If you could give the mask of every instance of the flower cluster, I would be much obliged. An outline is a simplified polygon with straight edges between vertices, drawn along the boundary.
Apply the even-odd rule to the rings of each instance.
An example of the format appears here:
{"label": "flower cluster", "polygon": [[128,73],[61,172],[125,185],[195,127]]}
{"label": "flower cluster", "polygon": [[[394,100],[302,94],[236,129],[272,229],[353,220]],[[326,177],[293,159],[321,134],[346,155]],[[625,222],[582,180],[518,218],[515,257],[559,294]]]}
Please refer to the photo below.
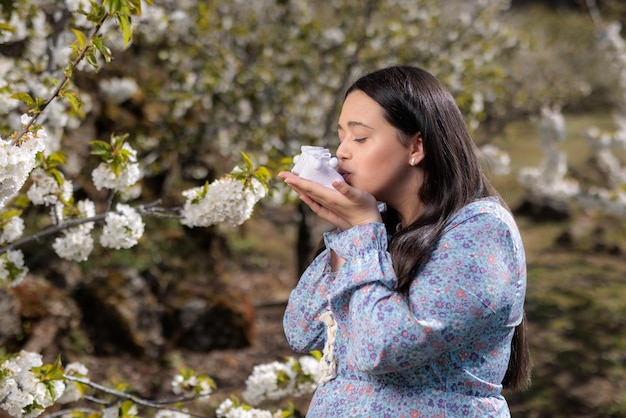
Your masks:
{"label": "flower cluster", "polygon": [[9,243],[13,242],[21,237],[24,231],[24,222],[22,218],[17,215],[8,216],[8,219],[4,220],[0,220],[0,245]]}
{"label": "flower cluster", "polygon": [[251,408],[245,405],[239,405],[231,399],[227,399],[221,403],[216,411],[216,416],[219,418],[282,418],[284,412],[280,409],[273,413],[266,410]]}
{"label": "flower cluster", "polygon": [[0,285],[4,285],[15,286],[20,283],[27,273],[28,269],[24,264],[24,260],[23,253],[19,250],[10,250],[0,255]]}
{"label": "flower cluster", "polygon": [[187,414],[183,412],[170,410],[160,410],[158,411],[157,411],[154,417],[157,418],[191,418],[191,415]]}
{"label": "flower cluster", "polygon": [[[86,388],[85,385],[74,381],[66,381],[66,386],[62,396],[56,401],[61,404],[66,404],[78,401],[84,397]],[[86,366],[78,362],[71,362],[65,368],[64,373],[65,377],[69,376],[85,378],[89,372]]]}
{"label": "flower cluster", "polygon": [[107,213],[103,230],[100,240],[100,244],[104,247],[115,249],[130,248],[137,244],[144,232],[144,224],[140,215],[135,209],[128,205],[120,203],[116,205],[116,211]]}
{"label": "flower cluster", "polygon": [[[47,408],[55,404],[68,404],[85,399],[86,390],[103,390],[110,395],[119,395],[117,400],[103,406],[100,415],[104,418],[110,418],[140,416],[138,404],[149,404],[158,410],[154,416],[158,418],[187,418],[192,416],[184,411],[166,408],[162,409],[153,401],[138,402],[127,397],[125,392],[106,388],[91,382],[87,376],[88,370],[83,364],[76,362],[70,363],[63,368],[59,359],[53,364],[43,364],[41,354],[23,351],[0,360],[0,407],[6,411],[9,416],[26,418],[39,416]],[[288,396],[299,396],[313,392],[319,380],[319,362],[314,356],[304,356],[299,359],[289,357],[284,363],[276,362],[256,366],[247,381],[247,389],[243,396],[251,403],[256,404],[266,400],[276,400]],[[171,381],[172,392],[189,400],[198,399],[206,401],[216,387],[215,382],[209,377],[189,369],[182,369]],[[234,395],[220,403],[215,412],[218,418],[263,418],[292,417],[295,413],[292,406],[285,410],[269,411],[243,403]]]}
{"label": "flower cluster", "polygon": [[182,223],[191,227],[204,227],[222,223],[237,227],[250,218],[256,203],[265,196],[266,191],[262,183],[254,178],[250,179],[248,188],[244,182],[234,178],[227,176],[204,186],[190,189],[183,192],[183,196],[187,199],[184,206]]}
{"label": "flower cluster", "polygon": [[172,381],[172,392],[177,395],[182,395],[188,397],[195,397],[208,398],[216,387],[215,382],[210,377],[200,374],[196,374],[193,370],[187,369],[183,369],[180,373],[175,376]]}
{"label": "flower cluster", "polygon": [[274,362],[258,365],[254,367],[252,373],[246,381],[246,389],[242,394],[243,399],[251,405],[257,405],[266,400],[277,400],[289,395],[300,396],[314,391],[320,378],[319,373],[319,364],[318,360],[311,356],[303,356],[299,360],[292,357],[288,357],[286,362]]}
{"label": "flower cluster", "polygon": [[67,201],[72,196],[73,190],[72,181],[66,180],[61,173],[59,178],[60,182],[41,168],[35,168],[32,172],[30,176],[32,183],[27,192],[27,196],[34,205],[53,205],[60,201]]}
{"label": "flower cluster", "polygon": [[62,378],[50,378],[38,370],[43,364],[41,355],[36,353],[22,351],[18,356],[8,359],[0,366],[0,397],[3,401],[0,405],[10,416],[27,418],[39,416],[44,409],[54,404],[64,392],[65,384]]}
{"label": "flower cluster", "polygon": [[111,189],[118,192],[123,192],[137,183],[142,178],[142,173],[137,160],[137,152],[127,143],[123,143],[123,149],[129,153],[128,161],[123,164],[118,173],[111,165],[105,162],[100,163],[92,172],[92,179],[96,188],[100,190],[104,188]]}
{"label": "flower cluster", "polygon": [[[47,137],[45,130],[41,129],[26,134],[24,139],[19,144],[13,144],[9,141],[0,138],[0,210],[4,207],[7,202],[19,192],[35,165],[37,153],[44,150]],[[22,115],[22,124],[25,125],[29,119],[27,115]]]}
{"label": "flower cluster", "polygon": [[480,155],[483,159],[492,172],[497,175],[504,175],[509,174],[510,170],[510,165],[511,161],[508,153],[491,144],[486,144],[480,148]]}
{"label": "flower cluster", "polygon": [[[64,259],[79,262],[87,260],[93,249],[94,242],[91,236],[91,232],[94,227],[94,222],[86,222],[75,227],[69,228],[63,231],[63,235],[56,238],[52,246],[58,256]],[[78,202],[77,207],[79,214],[78,218],[89,218],[95,216],[95,206],[93,202],[89,200],[83,200]]]}

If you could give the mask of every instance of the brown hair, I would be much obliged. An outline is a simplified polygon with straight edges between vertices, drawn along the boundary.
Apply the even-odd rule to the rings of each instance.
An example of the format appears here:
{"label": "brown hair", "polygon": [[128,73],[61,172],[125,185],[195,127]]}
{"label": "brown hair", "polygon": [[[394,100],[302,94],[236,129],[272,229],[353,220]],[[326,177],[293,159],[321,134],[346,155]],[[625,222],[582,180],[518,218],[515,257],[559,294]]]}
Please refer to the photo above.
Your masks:
{"label": "brown hair", "polygon": [[[440,81],[427,71],[411,66],[395,66],[376,71],[361,77],[348,88],[346,96],[356,90],[362,91],[379,104],[383,109],[386,120],[401,132],[401,140],[405,141],[420,133],[426,158],[420,163],[424,174],[424,180],[418,195],[424,208],[419,218],[413,223],[396,232],[399,219],[398,213],[390,207],[384,214],[383,220],[392,237],[389,246],[389,250],[397,277],[399,290],[406,290],[418,269],[426,260],[439,239],[448,220],[459,209],[477,199],[498,194],[486,176],[477,157],[476,147],[461,113],[452,95]],[[503,385],[509,389],[521,389],[530,383],[530,359],[526,335],[526,322],[524,317],[521,323],[516,327],[512,343],[510,361]],[[507,207],[501,198],[501,205]]]}

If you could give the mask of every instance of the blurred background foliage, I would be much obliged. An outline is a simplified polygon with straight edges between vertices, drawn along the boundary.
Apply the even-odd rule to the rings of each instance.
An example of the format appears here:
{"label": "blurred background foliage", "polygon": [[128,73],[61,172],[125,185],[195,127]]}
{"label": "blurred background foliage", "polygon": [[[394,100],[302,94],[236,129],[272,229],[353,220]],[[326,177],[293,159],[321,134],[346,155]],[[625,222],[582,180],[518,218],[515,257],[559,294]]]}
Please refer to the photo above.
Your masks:
{"label": "blurred background foliage", "polygon": [[[542,105],[558,105],[566,115],[567,139],[562,147],[567,151],[572,175],[589,171],[589,153],[582,133],[592,125],[614,130],[611,112],[623,92],[614,88],[619,75],[609,71],[606,59],[596,46],[596,32],[584,0],[513,1],[511,9],[501,10],[497,2],[463,1],[334,0],[330,1],[161,1],[163,28],[139,26],[131,47],[114,52],[115,59],[97,73],[79,72],[75,83],[89,98],[90,110],[83,124],[64,133],[63,148],[71,153],[69,171],[76,173],[82,193],[97,201],[107,198],[89,186],[87,142],[127,131],[145,163],[144,201],[163,198],[166,203],[179,204],[176,191],[231,170],[241,150],[276,173],[303,143],[334,147],[336,118],[345,87],[360,74],[387,64],[403,63],[421,66],[439,76],[454,94],[480,144],[494,143],[511,154],[511,175],[495,176],[494,181],[513,210],[522,204],[526,191],[516,182],[515,170],[541,160],[537,118]],[[573,210],[557,221],[518,214],[528,254],[529,278],[527,309],[535,371],[532,389],[508,396],[514,417],[626,417],[626,253],[624,220]],[[187,293],[229,294],[233,273],[264,272],[270,288],[277,269],[290,271],[297,282],[297,260],[307,254],[321,229],[279,189],[261,204],[251,222],[235,232],[218,228],[191,230],[171,221],[149,220],[150,235],[135,248],[111,253],[99,250],[77,269],[57,260],[47,244],[38,242],[23,250],[33,272],[76,297],[86,292],[72,281],[72,274],[99,284],[99,276],[110,277],[112,267],[140,271],[157,300],[172,310]],[[117,345],[94,340],[94,331],[73,326],[61,329],[60,342],[48,350],[79,353],[111,354],[124,347],[142,345],[136,341]],[[130,97],[120,101],[104,93],[102,79],[133,79],[139,87]],[[626,4],[619,0],[596,0],[604,19],[626,22]],[[42,318],[25,316],[20,337],[6,346],[17,349],[32,336],[33,324]],[[164,322],[164,339],[194,339],[194,335],[176,335],[176,322],[169,315]],[[233,295],[235,309],[247,321],[250,307],[235,305],[256,295]],[[101,339],[120,338],[107,323],[95,323]],[[174,347],[160,338],[151,340],[158,354]],[[235,346],[251,342],[245,335],[238,335]],[[62,1],[43,5],[52,14]],[[207,350],[227,344],[206,343]],[[91,299],[79,303],[84,310]]]}

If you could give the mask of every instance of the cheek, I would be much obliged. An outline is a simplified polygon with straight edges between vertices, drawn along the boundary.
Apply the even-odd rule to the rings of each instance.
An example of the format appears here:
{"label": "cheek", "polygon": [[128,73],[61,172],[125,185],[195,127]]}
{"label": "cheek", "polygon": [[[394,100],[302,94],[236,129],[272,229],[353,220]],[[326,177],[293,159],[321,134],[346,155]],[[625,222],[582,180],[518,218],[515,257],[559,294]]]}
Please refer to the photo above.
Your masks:
{"label": "cheek", "polygon": [[390,173],[387,166],[384,164],[374,166],[362,173],[363,174],[354,179],[355,184],[352,185],[375,196],[379,194],[383,190],[389,186],[389,177]]}

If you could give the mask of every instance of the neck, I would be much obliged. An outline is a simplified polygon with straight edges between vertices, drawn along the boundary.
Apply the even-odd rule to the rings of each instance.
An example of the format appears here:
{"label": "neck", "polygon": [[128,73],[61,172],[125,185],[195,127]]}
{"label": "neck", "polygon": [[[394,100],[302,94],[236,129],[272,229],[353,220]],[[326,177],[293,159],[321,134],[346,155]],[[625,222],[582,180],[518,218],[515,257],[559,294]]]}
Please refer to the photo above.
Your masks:
{"label": "neck", "polygon": [[410,205],[407,205],[403,208],[395,208],[399,214],[400,222],[398,226],[398,230],[402,229],[407,227],[417,220],[423,211],[423,206],[421,202],[414,202]]}

